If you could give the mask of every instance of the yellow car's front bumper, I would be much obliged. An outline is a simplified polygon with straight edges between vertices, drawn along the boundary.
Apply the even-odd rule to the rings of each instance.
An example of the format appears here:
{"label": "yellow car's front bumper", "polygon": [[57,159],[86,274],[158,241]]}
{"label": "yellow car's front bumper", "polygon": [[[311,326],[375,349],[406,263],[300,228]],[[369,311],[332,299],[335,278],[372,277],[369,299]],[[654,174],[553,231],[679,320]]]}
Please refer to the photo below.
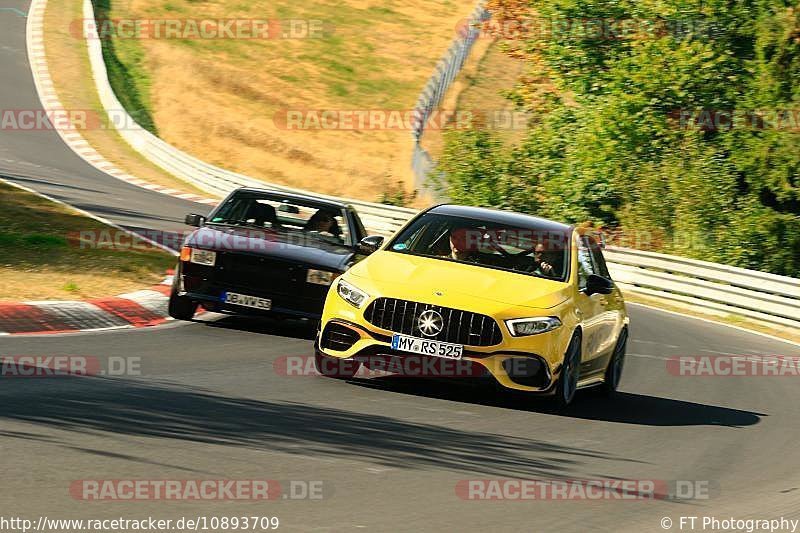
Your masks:
{"label": "yellow car's front bumper", "polygon": [[[564,356],[571,337],[572,329],[564,325],[551,332],[524,337],[513,337],[508,330],[503,319],[495,318],[502,333],[502,342],[491,346],[464,346],[463,364],[453,364],[452,360],[436,361],[441,363],[435,377],[474,377],[482,373],[490,376],[503,387],[520,391],[546,393],[552,392],[559,375]],[[372,358],[430,359],[429,356],[405,353],[392,349],[392,337],[395,332],[377,327],[366,320],[364,313],[371,302],[367,302],[359,309],[344,300],[336,293],[335,286],[328,295],[315,347],[318,352],[328,357],[342,359],[356,359],[369,365]],[[426,367],[422,363],[414,365],[405,365],[418,369]],[[330,342],[331,335],[345,342]]]}

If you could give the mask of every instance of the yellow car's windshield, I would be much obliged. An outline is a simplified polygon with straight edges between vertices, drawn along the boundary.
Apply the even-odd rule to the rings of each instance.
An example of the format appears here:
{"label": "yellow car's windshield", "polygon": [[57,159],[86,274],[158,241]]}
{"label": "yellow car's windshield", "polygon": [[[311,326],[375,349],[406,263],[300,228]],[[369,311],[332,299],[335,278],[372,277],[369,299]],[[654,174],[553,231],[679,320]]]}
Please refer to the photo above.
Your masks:
{"label": "yellow car's windshield", "polygon": [[538,276],[544,278],[563,281],[567,278],[569,263],[569,231],[553,230],[552,226],[536,226],[533,218],[530,226],[521,227],[457,216],[429,213],[419,218],[399,234],[389,245],[387,249],[393,252],[427,257]]}

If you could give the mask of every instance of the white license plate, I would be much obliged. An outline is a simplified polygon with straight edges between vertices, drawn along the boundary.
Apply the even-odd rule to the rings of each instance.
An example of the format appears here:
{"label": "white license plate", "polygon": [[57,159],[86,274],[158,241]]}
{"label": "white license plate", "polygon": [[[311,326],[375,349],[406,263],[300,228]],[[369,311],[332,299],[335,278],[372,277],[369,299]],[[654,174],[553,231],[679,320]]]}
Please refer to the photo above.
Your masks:
{"label": "white license plate", "polygon": [[271,310],[271,300],[269,299],[263,298],[231,292],[224,292],[222,295],[222,299],[225,303],[235,305],[265,310]]}
{"label": "white license plate", "polygon": [[449,359],[461,359],[463,355],[463,345],[446,343],[438,341],[419,338],[398,334],[394,334],[392,338],[392,348],[399,351],[407,352],[444,358]]}

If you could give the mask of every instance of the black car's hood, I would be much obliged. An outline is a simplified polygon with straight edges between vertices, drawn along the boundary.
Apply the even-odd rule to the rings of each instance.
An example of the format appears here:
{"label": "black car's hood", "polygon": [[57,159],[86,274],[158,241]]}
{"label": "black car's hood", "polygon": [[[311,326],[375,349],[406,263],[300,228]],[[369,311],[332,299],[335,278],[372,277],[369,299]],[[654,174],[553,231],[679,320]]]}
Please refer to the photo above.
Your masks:
{"label": "black car's hood", "polygon": [[188,236],[184,244],[203,249],[261,256],[318,266],[325,269],[343,271],[354,254],[352,249],[343,245],[334,244],[300,232],[275,232],[268,230],[258,230],[231,226],[215,225],[200,228]]}

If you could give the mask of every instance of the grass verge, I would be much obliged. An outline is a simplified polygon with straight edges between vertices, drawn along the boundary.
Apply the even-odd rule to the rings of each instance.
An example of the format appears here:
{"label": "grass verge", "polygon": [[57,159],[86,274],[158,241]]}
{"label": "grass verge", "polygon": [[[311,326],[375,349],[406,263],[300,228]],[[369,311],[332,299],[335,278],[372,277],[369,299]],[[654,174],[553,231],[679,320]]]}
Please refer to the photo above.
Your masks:
{"label": "grass verge", "polygon": [[0,181],[0,280],[0,301],[49,300],[79,299],[109,296],[143,288],[161,281],[166,270],[174,266],[175,259],[167,252],[152,250],[121,250],[81,247],[73,237],[82,231],[101,232],[115,230],[66,207]]}

